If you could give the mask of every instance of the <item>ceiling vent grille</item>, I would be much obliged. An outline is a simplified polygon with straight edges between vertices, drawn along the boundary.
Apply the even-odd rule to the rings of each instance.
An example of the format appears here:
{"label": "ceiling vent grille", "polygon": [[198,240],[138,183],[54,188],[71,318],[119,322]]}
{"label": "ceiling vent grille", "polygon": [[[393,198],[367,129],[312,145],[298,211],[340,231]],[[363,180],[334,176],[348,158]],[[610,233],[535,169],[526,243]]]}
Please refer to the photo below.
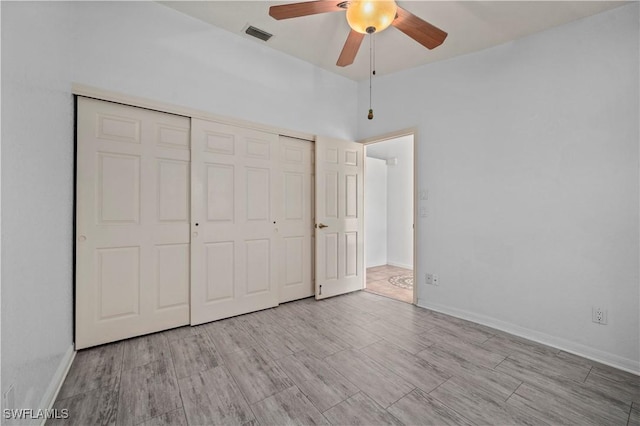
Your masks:
{"label": "ceiling vent grille", "polygon": [[245,33],[249,35],[257,38],[266,42],[267,41],[272,37],[272,34],[252,26],[249,26],[245,31]]}

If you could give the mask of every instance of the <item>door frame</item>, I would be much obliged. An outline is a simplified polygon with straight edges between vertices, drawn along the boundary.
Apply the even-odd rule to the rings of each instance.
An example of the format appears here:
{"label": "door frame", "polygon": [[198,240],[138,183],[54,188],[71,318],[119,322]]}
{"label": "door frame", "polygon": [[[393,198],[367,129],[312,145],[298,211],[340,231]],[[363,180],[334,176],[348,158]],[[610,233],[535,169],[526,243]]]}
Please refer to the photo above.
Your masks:
{"label": "door frame", "polygon": [[[363,139],[358,142],[365,146],[365,158],[366,156],[366,146],[381,142],[399,138],[405,136],[413,135],[413,273],[414,277],[413,294],[413,305],[417,305],[418,299],[418,286],[420,274],[418,272],[418,266],[417,262],[418,256],[418,250],[417,237],[419,224],[417,220],[418,199],[417,182],[417,158],[418,130],[416,127],[412,127]],[[364,268],[366,273],[366,249],[365,251]],[[366,246],[366,229],[364,234],[365,248]],[[364,216],[366,219],[366,211],[364,211]],[[365,165],[365,177],[366,175],[366,163]],[[366,286],[366,275],[365,276],[365,288]]]}

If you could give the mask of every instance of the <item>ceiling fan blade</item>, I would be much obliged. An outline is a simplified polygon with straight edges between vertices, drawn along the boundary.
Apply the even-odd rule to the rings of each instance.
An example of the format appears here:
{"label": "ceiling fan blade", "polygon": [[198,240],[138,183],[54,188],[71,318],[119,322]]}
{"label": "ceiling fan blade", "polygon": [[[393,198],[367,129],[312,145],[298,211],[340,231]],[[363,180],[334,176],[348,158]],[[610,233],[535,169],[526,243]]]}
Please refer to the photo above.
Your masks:
{"label": "ceiling fan blade", "polygon": [[338,60],[336,64],[337,66],[344,67],[353,63],[365,35],[355,31],[351,30],[348,36]]}
{"label": "ceiling fan blade", "polygon": [[398,6],[397,9],[397,17],[392,23],[392,25],[416,41],[429,49],[433,49],[443,43],[448,34],[440,29],[432,25],[402,8]]}
{"label": "ceiling fan blade", "polygon": [[341,3],[337,0],[320,0],[318,1],[311,1],[273,6],[270,7],[269,11],[269,15],[277,20],[286,19],[310,15],[338,11],[344,11],[345,9],[337,4]]}

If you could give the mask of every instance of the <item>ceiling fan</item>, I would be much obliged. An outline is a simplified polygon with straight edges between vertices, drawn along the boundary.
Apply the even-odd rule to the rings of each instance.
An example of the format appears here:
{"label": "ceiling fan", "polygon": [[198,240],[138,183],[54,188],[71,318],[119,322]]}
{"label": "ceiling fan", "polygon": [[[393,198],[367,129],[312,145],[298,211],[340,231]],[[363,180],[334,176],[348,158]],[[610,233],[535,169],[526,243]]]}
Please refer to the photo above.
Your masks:
{"label": "ceiling fan", "polygon": [[335,0],[318,0],[282,5],[270,6],[269,15],[278,20],[286,19],[337,11],[346,11],[346,16],[351,29],[336,65],[342,67],[352,64],[363,40],[365,34],[371,34],[382,31],[390,25],[398,29],[428,49],[433,49],[443,43],[446,37],[447,33],[398,6],[395,1],[383,0],[356,0],[339,2]]}

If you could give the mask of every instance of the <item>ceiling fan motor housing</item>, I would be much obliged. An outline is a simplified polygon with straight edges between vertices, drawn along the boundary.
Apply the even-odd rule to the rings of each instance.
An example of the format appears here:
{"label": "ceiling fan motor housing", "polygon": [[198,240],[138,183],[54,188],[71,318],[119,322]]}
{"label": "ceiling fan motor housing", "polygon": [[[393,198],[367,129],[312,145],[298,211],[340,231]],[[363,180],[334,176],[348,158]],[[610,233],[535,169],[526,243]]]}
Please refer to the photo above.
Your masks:
{"label": "ceiling fan motor housing", "polygon": [[349,3],[346,13],[347,20],[351,28],[356,31],[363,34],[370,34],[382,31],[391,25],[396,16],[397,8],[395,1],[391,0],[354,0]]}

